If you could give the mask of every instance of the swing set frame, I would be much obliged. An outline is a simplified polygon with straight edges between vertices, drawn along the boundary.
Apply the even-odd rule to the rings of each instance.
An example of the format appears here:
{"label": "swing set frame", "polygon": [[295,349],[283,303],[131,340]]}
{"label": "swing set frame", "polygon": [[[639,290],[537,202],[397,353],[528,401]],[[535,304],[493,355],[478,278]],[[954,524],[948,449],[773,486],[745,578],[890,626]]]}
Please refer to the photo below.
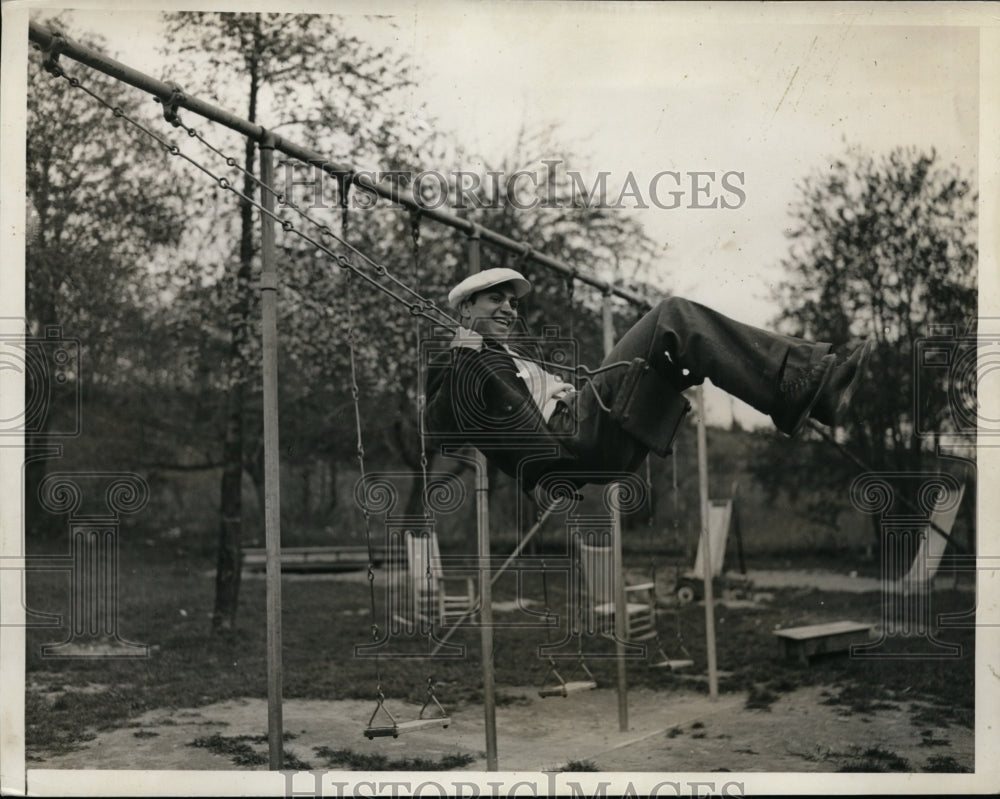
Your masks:
{"label": "swing set frame", "polygon": [[[268,721],[269,769],[283,769],[283,745],[281,640],[280,497],[278,484],[277,305],[278,274],[276,265],[275,222],[332,256],[336,263],[408,307],[412,315],[424,317],[439,325],[447,314],[389,275],[390,279],[416,299],[404,299],[355,267],[347,257],[335,253],[275,214],[275,200],[305,216],[300,210],[274,191],[274,151],[320,169],[337,179],[345,190],[353,185],[418,215],[466,234],[470,272],[479,272],[482,241],[519,256],[519,263],[531,262],[561,274],[571,288],[576,280],[603,292],[605,349],[610,350],[613,334],[610,300],[615,295],[641,310],[649,310],[648,300],[633,292],[580,272],[568,263],[539,252],[528,245],[443,210],[423,206],[412,193],[396,185],[377,183],[367,174],[332,161],[322,153],[303,147],[225,110],[184,92],[179,86],[156,79],[78,43],[41,23],[29,22],[29,41],[44,54],[44,67],[56,77],[65,77],[74,88],[81,88],[80,80],[67,76],[58,63],[61,55],[146,93],[163,105],[164,118],[222,155],[177,118],[180,108],[256,141],[260,148],[260,203],[239,193],[225,178],[221,178],[136,121],[124,117],[174,155],[182,157],[261,211],[262,272],[260,282],[263,340],[262,354],[264,415]],[[477,452],[475,462],[482,661],[485,704],[487,770],[498,771],[493,664],[491,590],[494,577],[490,567],[488,489],[484,456]],[[446,725],[450,720],[428,684],[428,696],[416,720],[399,723],[385,707],[381,689],[365,734],[368,738],[391,736],[432,725]],[[624,640],[619,640],[619,718],[621,729],[627,729],[627,685],[625,681]],[[616,601],[623,607],[621,565],[620,516],[615,510]],[[374,267],[382,277],[388,272],[332,233],[328,226],[318,225],[321,239],[333,238]],[[119,118],[125,115],[85,89]],[[714,636],[710,635],[710,672],[714,662]],[[442,715],[425,718],[425,712],[433,705]],[[392,723],[374,724],[381,710]],[[571,683],[560,680],[566,694]],[[596,372],[580,367],[588,376]]]}

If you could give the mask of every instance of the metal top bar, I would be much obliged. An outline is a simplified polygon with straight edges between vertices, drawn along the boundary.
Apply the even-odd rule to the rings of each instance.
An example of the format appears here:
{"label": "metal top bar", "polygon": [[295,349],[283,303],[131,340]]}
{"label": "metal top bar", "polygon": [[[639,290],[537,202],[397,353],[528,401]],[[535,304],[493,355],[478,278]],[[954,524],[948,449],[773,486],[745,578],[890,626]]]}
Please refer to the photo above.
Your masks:
{"label": "metal top bar", "polygon": [[405,194],[393,187],[374,182],[369,176],[350,167],[332,162],[322,154],[286,140],[262,127],[202,100],[178,91],[178,87],[156,79],[106,56],[36,22],[29,22],[29,39],[43,49],[52,47],[54,40],[59,40],[57,52],[120,81],[231,129],[258,142],[271,137],[275,149],[293,158],[317,167],[336,177],[348,177],[351,183],[392,202],[418,212],[423,216],[472,236],[477,235],[490,244],[514,253],[543,266],[641,307],[648,308],[650,303],[640,295],[579,271],[565,262],[538,252],[528,245],[505,236],[481,225],[448,212],[422,205],[414,196],[411,188]]}

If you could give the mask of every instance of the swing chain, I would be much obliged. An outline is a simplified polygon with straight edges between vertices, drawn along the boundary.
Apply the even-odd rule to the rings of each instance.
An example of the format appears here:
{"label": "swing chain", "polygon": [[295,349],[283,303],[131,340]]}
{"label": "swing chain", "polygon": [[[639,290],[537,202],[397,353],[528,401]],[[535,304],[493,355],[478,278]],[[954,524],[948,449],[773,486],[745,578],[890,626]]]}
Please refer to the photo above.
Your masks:
{"label": "swing chain", "polygon": [[[238,189],[224,176],[217,175],[204,165],[130,116],[119,106],[113,105],[83,85],[78,78],[69,76],[55,61],[64,44],[55,32],[49,46],[43,49],[52,75],[65,79],[74,88],[78,88],[121,119],[156,142],[167,152],[186,161],[210,178],[218,187],[231,192],[240,199],[276,221],[285,232],[293,233],[316,249],[325,253],[342,269],[357,276],[401,305],[406,306],[414,317],[421,316],[436,325],[441,325],[441,319],[431,315],[437,313],[455,327],[460,323],[438,307],[436,303],[424,297],[391,274],[387,268],[336,236],[328,226],[306,214],[298,205],[239,165],[234,158],[227,156],[175,115],[173,119],[168,115],[169,107],[164,109],[165,117],[222,159],[230,167],[235,169],[263,189],[274,195],[279,204],[289,208],[316,228],[321,238],[334,238],[367,263],[378,276],[387,278],[417,300],[410,301],[362,271],[345,255],[333,252],[330,248],[298,228],[289,219],[284,219]],[[579,365],[575,366],[576,377],[590,383],[593,376],[603,371],[629,365],[626,361],[592,369]],[[520,357],[546,367],[565,371],[566,367],[524,354]],[[576,272],[572,271],[566,278],[569,302],[573,303]],[[571,317],[570,336],[574,335],[574,323]],[[605,411],[610,410],[596,397]],[[172,93],[167,104],[176,96]]]}
{"label": "swing chain", "polygon": [[[345,293],[348,315],[348,323],[347,336],[351,379],[350,390],[355,418],[356,438],[356,447],[360,476],[363,485],[366,477],[365,456],[361,423],[360,396],[358,385],[354,342],[355,338],[353,303],[351,288],[352,273],[348,272],[346,276]],[[372,539],[371,514],[363,490],[359,497],[364,523],[368,561],[366,575],[369,587],[370,617],[370,629],[373,644],[378,644],[380,637],[375,594],[374,551]],[[375,650],[375,672],[378,706],[381,707],[384,699],[378,649],[376,645]]]}
{"label": "swing chain", "polygon": [[[422,377],[422,362],[419,343],[420,339],[420,325],[418,320],[414,317],[414,331],[417,354],[417,421],[420,450],[419,459],[422,478],[422,508],[425,518],[430,518],[432,515],[428,505],[428,469],[429,461],[427,455],[425,425],[426,396],[424,392],[424,381]],[[412,242],[413,268],[413,279],[419,282],[421,253],[420,243],[421,233],[421,212],[417,209],[410,209],[410,230]]]}

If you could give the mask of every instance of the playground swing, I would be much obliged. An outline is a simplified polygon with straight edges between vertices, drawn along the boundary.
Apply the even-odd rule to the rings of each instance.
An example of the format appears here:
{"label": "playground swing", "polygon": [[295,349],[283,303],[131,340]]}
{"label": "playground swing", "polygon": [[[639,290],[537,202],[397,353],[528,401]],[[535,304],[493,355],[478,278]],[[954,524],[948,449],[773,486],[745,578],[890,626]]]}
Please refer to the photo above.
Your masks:
{"label": "playground swing", "polygon": [[[433,677],[428,675],[426,697],[416,719],[400,722],[385,705],[385,697],[382,687],[382,679],[377,649],[375,649],[376,706],[363,732],[364,736],[370,740],[379,737],[397,737],[401,734],[438,726],[447,728],[452,720],[435,695]],[[366,477],[360,405],[360,392],[357,380],[356,358],[354,344],[356,333],[354,322],[351,275],[349,271],[346,276],[345,296],[348,313],[347,335],[351,381],[350,388],[355,419],[358,461],[361,481]],[[379,639],[374,583],[374,548],[372,539],[370,511],[362,494],[361,500],[369,558],[368,573],[372,638],[375,645]],[[348,183],[344,180],[341,184],[340,200],[342,205],[341,228],[342,236],[346,241],[348,220],[347,207]],[[427,464],[421,423],[421,446],[422,464]],[[422,497],[426,498],[426,468],[424,468]],[[424,716],[430,706],[438,713],[433,716]],[[380,715],[387,719],[389,723],[376,723]],[[422,407],[418,401],[418,415],[422,415]],[[425,503],[424,508],[425,517],[429,513]]]}
{"label": "playground swing", "polygon": [[[547,659],[549,667],[542,680],[542,686],[538,691],[540,697],[545,698],[558,696],[566,697],[573,693],[597,689],[597,681],[585,662],[582,646],[582,625],[577,617],[577,631],[578,649],[574,671],[570,676],[578,679],[565,680],[556,667],[554,658],[550,655]],[[543,553],[543,560],[541,565],[543,589],[544,611],[547,620],[551,617],[548,587],[548,570],[544,558],[544,536],[540,534],[539,539]],[[574,297],[574,275],[567,275],[565,282],[567,297],[567,306],[571,311],[569,315],[570,327],[570,339],[575,341],[575,316],[572,312]],[[548,625],[546,625],[546,640],[551,645],[551,636]],[[578,617],[581,610],[576,602]],[[550,675],[555,681],[549,681]]]}
{"label": "playground swing", "polygon": [[[694,662],[684,644],[680,626],[679,612],[675,611],[675,616],[677,643],[685,658],[670,658],[665,652],[654,612],[653,627],[654,641],[653,659],[647,664],[652,668],[665,669],[673,671],[692,667]],[[649,536],[649,565],[650,581],[654,586],[654,604],[656,600],[655,595],[656,566],[653,554],[653,533],[655,517],[655,510],[652,491],[651,468],[648,456],[645,466],[647,493],[647,529]],[[676,470],[676,453],[672,451],[672,492],[674,508],[674,526],[676,531],[678,523],[678,490]]]}
{"label": "playground swing", "polygon": [[[582,630],[577,618],[577,630],[578,650],[574,665],[574,671],[570,674],[571,680],[564,679],[556,667],[555,660],[550,654],[547,658],[548,668],[542,680],[542,687],[538,688],[538,693],[541,698],[545,698],[559,696],[566,697],[573,693],[592,690],[598,687],[597,681],[585,662],[582,645]],[[543,593],[545,606],[544,611],[547,620],[551,615],[548,593],[546,564],[543,559],[542,565]],[[548,624],[546,627],[546,640],[551,646],[551,637]],[[550,676],[555,681],[550,681]]]}
{"label": "playground swing", "polygon": [[[578,655],[575,665],[576,671],[583,671],[582,678],[568,680],[564,679],[557,669],[553,657],[548,658],[549,668],[543,680],[543,686],[538,692],[540,697],[545,698],[557,696],[566,697],[572,693],[592,690],[597,687],[596,679],[587,666],[581,650]],[[555,682],[548,682],[549,675],[555,678]]]}
{"label": "playground swing", "polygon": [[[101,61],[99,57],[32,22],[30,39],[46,51],[46,67],[56,76],[66,78],[72,86],[89,94],[115,115],[156,142],[171,155],[187,161],[210,177],[219,187],[230,192],[260,212],[262,219],[267,218],[327,255],[342,269],[361,279],[391,299],[408,308],[413,316],[421,316],[435,324],[454,329],[458,326],[457,320],[395,278],[387,269],[344,241],[340,241],[346,252],[351,252],[371,268],[372,274],[356,266],[348,255],[333,252],[327,245],[331,239],[339,239],[328,226],[309,217],[298,207],[266,184],[253,177],[253,183],[285,209],[291,209],[319,232],[312,235],[299,229],[289,221],[235,188],[226,177],[216,175],[177,146],[158,135],[82,86],[79,80],[65,75],[56,63],[60,51],[67,48],[74,59],[83,60],[82,55],[96,59],[98,69],[148,92],[164,103],[164,115],[177,125],[167,114],[168,110],[176,117],[177,107],[182,105],[213,121],[218,122],[260,142],[263,162],[265,151],[278,149],[294,158],[312,163],[320,161],[319,155],[277,137],[260,127],[234,117],[193,98],[186,98],[179,89],[173,90],[168,85],[115,64],[113,70]],[[430,719],[424,718],[426,711],[436,708],[443,710],[433,695],[433,678],[429,682],[430,693],[415,722],[398,722],[385,707],[378,664],[376,660],[378,703],[369,724],[373,737],[393,734],[382,729],[395,730],[396,734],[431,724],[443,723],[446,716]],[[269,712],[269,732],[272,768],[280,768],[281,719],[280,714],[280,651],[273,666],[269,649],[269,681],[268,690]],[[528,355],[527,359],[554,370],[571,371],[596,391],[591,378],[599,372],[630,365],[622,361],[592,370],[580,365],[570,370],[563,364],[551,364]],[[414,200],[399,197],[372,186],[377,194],[407,207],[413,207]],[[547,258],[543,261],[566,274],[575,274],[570,267]],[[261,290],[274,290],[277,283],[273,274],[264,275],[268,282],[261,281]],[[380,708],[384,709],[392,724],[375,725]],[[188,135],[220,154],[190,128],[184,127]],[[369,526],[369,584],[373,579],[373,561]],[[347,182],[369,186],[352,172],[346,172]],[[466,229],[457,217],[449,217],[445,223],[459,229]],[[505,247],[513,246],[510,240],[491,234],[496,242]],[[403,296],[381,281],[390,281],[408,295]],[[615,293],[636,303],[637,298],[614,289]],[[280,597],[277,604],[277,628],[280,632]],[[487,759],[490,760],[490,732],[487,728]],[[225,158],[227,165],[239,169],[235,159]],[[373,634],[378,637],[373,604]],[[359,456],[363,457],[359,425]],[[268,624],[272,624],[272,612],[269,604]],[[357,410],[357,387],[355,382],[355,406]],[[277,676],[277,690],[273,690],[275,682],[273,675]],[[495,767],[495,744],[492,761]]]}
{"label": "playground swing", "polygon": [[[390,737],[397,738],[401,734],[439,726],[446,728],[450,725],[451,719],[447,712],[438,700],[434,691],[433,678],[428,676],[428,683],[426,693],[426,698],[416,719],[399,722],[385,706],[385,697],[380,691],[377,698],[377,704],[367,724],[363,734],[370,740],[379,737]],[[433,705],[440,715],[428,717],[424,715],[428,708]],[[377,724],[376,719],[380,713],[389,720],[389,724]]]}

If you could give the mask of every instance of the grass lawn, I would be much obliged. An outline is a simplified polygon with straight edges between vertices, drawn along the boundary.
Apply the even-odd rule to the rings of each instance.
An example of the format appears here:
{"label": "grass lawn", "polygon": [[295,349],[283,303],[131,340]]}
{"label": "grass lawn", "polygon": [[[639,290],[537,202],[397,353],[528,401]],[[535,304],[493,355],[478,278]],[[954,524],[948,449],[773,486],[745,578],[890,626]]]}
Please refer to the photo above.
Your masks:
{"label": "grass lawn", "polygon": [[[39,753],[64,751],[96,730],[121,726],[131,718],[150,709],[200,706],[235,697],[266,697],[265,584],[261,579],[243,580],[238,630],[222,635],[211,634],[210,615],[215,591],[211,558],[157,546],[123,548],[120,561],[120,636],[155,648],[147,660],[42,659],[40,645],[62,641],[66,628],[28,629],[27,642],[26,746],[29,759]],[[716,607],[718,669],[730,673],[719,682],[722,692],[749,691],[748,705],[764,709],[783,693],[804,685],[828,685],[827,702],[841,704],[846,712],[868,712],[904,699],[924,701],[927,726],[974,725],[974,631],[949,628],[936,633],[940,639],[963,646],[958,660],[854,660],[844,657],[821,658],[808,668],[778,660],[773,629],[843,619],[880,623],[880,595],[785,589],[773,592],[773,600],[756,608]],[[375,662],[354,657],[354,645],[369,642],[368,584],[362,581],[306,581],[285,579],[282,590],[284,697],[322,699],[375,698]],[[464,657],[442,660],[379,657],[384,692],[391,700],[422,702],[429,673],[436,679],[438,696],[446,707],[482,702],[479,631],[465,628],[451,640],[465,647]],[[495,660],[498,701],[517,701],[517,694],[504,687],[541,684],[547,667],[536,652],[547,640],[544,628],[500,628],[495,631]],[[703,605],[663,609],[659,621],[663,645],[671,656],[682,657],[681,642],[695,661],[695,673],[707,669]],[[69,576],[54,572],[32,572],[28,578],[27,597],[30,610],[65,613]],[[664,691],[706,689],[705,684],[636,663],[629,667],[629,684]],[[596,655],[587,661],[600,684],[614,685],[615,666],[608,641],[587,638],[585,648]],[[975,601],[971,592],[935,591],[931,610],[935,613],[969,611]],[[565,582],[549,579],[550,606],[556,613],[565,606]],[[541,609],[542,587],[537,575],[526,579],[523,590]],[[501,579],[494,588],[495,601],[514,599],[514,580]],[[413,653],[427,650],[425,640],[417,636],[401,645]],[[919,649],[922,638],[896,640],[894,646]],[[559,641],[563,634],[554,629],[550,640]]]}

